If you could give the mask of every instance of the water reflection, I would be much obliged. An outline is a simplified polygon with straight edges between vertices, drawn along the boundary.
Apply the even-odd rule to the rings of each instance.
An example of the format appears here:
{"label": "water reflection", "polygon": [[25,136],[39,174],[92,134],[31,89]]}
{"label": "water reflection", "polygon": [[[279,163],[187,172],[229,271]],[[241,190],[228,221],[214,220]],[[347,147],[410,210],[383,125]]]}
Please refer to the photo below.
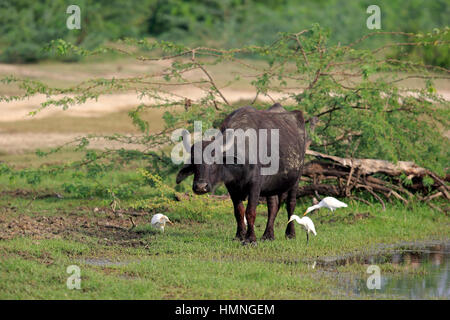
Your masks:
{"label": "water reflection", "polygon": [[368,290],[365,279],[360,279],[354,293],[356,294],[383,295],[401,298],[418,299],[441,298],[450,298],[450,281],[449,277],[450,271],[450,253],[448,245],[441,244],[421,249],[412,249],[399,252],[392,255],[390,261],[392,264],[401,266],[406,269],[405,271],[423,270],[424,275],[406,273],[402,275],[388,276],[381,275],[381,290]]}
{"label": "water reflection", "polygon": [[362,255],[325,259],[317,262],[317,265],[323,269],[335,269],[335,267],[350,264],[360,264],[367,266],[374,264],[379,266],[385,263],[390,263],[396,267],[406,270],[401,274],[388,274],[381,272],[381,289],[375,289],[371,290],[367,288],[367,279],[370,275],[364,278],[353,278],[350,276],[343,276],[339,279],[340,285],[336,294],[354,295],[356,297],[392,298],[409,299],[428,299],[433,298],[450,299],[450,242],[443,243],[428,245],[411,245],[400,248],[394,250],[381,252],[377,254],[364,256]]}

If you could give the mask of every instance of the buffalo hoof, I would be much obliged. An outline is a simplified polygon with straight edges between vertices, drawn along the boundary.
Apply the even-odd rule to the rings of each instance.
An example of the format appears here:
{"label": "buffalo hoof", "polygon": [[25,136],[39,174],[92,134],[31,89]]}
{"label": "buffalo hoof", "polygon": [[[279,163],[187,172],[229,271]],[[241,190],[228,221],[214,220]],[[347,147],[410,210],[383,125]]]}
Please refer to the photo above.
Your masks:
{"label": "buffalo hoof", "polygon": [[242,245],[245,246],[249,246],[256,247],[257,245],[257,244],[256,240],[251,240],[247,239],[243,241],[242,240]]}
{"label": "buffalo hoof", "polygon": [[275,238],[273,234],[263,234],[263,237],[262,235],[261,240],[265,241],[267,240],[271,241],[275,240]]}
{"label": "buffalo hoof", "polygon": [[286,238],[289,239],[295,239],[296,238],[296,234],[295,233],[291,234],[293,233],[286,233]]}
{"label": "buffalo hoof", "polygon": [[285,231],[285,235],[287,239],[294,239],[296,237],[295,228],[293,227],[293,223],[291,226],[291,224],[289,225],[288,226]]}
{"label": "buffalo hoof", "polygon": [[245,235],[246,234],[237,232],[233,240],[238,241],[244,241],[245,239]]}

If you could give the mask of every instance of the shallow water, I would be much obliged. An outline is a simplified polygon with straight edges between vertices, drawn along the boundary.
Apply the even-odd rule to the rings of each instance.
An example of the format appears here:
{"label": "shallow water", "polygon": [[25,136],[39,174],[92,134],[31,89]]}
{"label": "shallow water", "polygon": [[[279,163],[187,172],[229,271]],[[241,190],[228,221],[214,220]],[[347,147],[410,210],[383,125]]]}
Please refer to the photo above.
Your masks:
{"label": "shallow water", "polygon": [[[386,263],[402,267],[405,271],[404,273],[386,274],[380,273],[380,289],[369,289],[367,283],[367,278],[373,274],[369,272],[365,278],[358,278],[341,276],[340,283],[340,288],[337,289],[337,294],[348,294],[349,297],[356,297],[415,299],[450,299],[450,242],[443,243],[419,244],[404,245],[395,249],[389,249],[385,248],[375,254],[364,256],[355,256],[343,257],[336,259],[326,259],[319,262],[319,266],[326,269],[342,265],[357,263],[365,265],[380,265]],[[416,274],[418,270],[421,274]]]}
{"label": "shallow water", "polygon": [[[450,241],[445,242],[407,243],[394,246],[387,246],[379,247],[375,253],[322,258],[313,262],[310,266],[320,272],[331,272],[338,277],[339,285],[334,292],[338,296],[348,298],[364,298],[387,299],[395,298],[404,299],[450,299]],[[402,273],[380,273],[380,289],[369,289],[367,285],[367,279],[371,274],[364,277],[356,277],[350,274],[336,272],[336,267],[352,264],[360,264],[365,266],[386,264],[387,263],[400,267],[406,271]],[[112,261],[106,258],[89,258],[81,261],[88,265],[108,267],[126,265],[134,261]]]}

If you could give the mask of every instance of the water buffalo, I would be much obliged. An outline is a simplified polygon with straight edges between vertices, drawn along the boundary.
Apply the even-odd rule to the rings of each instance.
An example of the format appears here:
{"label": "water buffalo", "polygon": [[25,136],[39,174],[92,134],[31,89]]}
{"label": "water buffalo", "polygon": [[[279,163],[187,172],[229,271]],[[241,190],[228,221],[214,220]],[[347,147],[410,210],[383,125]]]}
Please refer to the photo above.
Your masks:
{"label": "water buffalo", "polygon": [[[190,175],[194,174],[193,191],[197,194],[202,194],[212,191],[215,186],[221,182],[225,184],[234,206],[234,212],[237,224],[236,238],[250,244],[256,241],[254,226],[257,205],[260,197],[266,197],[268,209],[268,220],[262,239],[267,240],[274,240],[273,225],[282,201],[286,200],[288,220],[293,213],[296,205],[296,197],[299,181],[304,164],[306,133],[305,128],[305,122],[301,111],[287,111],[279,104],[275,104],[267,110],[257,110],[252,107],[244,107],[234,111],[226,117],[219,130],[225,134],[226,129],[256,129],[278,129],[279,138],[278,143],[278,169],[276,173],[267,175],[261,174],[261,169],[268,166],[258,161],[252,164],[249,160],[249,155],[245,153],[245,164],[227,164],[224,159],[223,164],[217,163],[208,164],[204,163],[195,164],[193,156],[195,143],[190,149],[192,159],[191,164],[185,164],[178,174],[176,180],[177,184]],[[292,221],[286,228],[286,237],[295,238],[295,229]],[[212,141],[201,141],[201,150],[205,149]],[[248,198],[247,208],[245,210],[242,202]],[[244,213],[247,221],[247,230],[245,234]],[[267,150],[271,150],[270,145],[273,141],[267,141]],[[246,140],[246,150],[248,151],[249,140]],[[229,155],[222,149],[224,158]],[[231,141],[236,145],[236,140]]]}

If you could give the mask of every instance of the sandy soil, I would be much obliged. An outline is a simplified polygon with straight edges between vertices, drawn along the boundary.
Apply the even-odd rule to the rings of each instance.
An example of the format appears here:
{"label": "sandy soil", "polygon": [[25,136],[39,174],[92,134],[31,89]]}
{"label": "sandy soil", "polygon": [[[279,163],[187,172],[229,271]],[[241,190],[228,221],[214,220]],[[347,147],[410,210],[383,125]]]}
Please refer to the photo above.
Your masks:
{"label": "sandy soil", "polygon": [[[36,149],[40,149],[57,147],[86,135],[85,133],[75,133],[71,134],[63,133],[0,133],[0,151],[10,154],[19,154],[28,151],[35,151]],[[97,149],[112,149],[125,148],[144,151],[143,145],[126,144],[114,141],[110,141],[101,139],[91,140],[88,148]],[[76,143],[73,143],[72,146],[76,146]]]}
{"label": "sandy soil", "polygon": [[[60,108],[50,107],[43,110],[33,117],[29,115],[30,112],[37,109],[40,103],[46,101],[46,97],[42,95],[35,96],[23,101],[17,101],[8,103],[0,102],[0,151],[11,153],[19,153],[29,150],[46,147],[55,147],[85,134],[83,132],[70,134],[57,133],[44,133],[40,134],[32,133],[16,133],[2,132],[1,122],[12,122],[36,118],[40,119],[53,116],[82,117],[100,117],[112,113],[131,109],[142,103],[151,104],[154,100],[147,98],[139,99],[135,93],[124,93],[122,94],[106,95],[102,96],[96,101],[89,101],[85,103],[71,107],[65,111]],[[249,91],[223,90],[223,94],[230,103],[236,102],[242,99],[250,100],[255,97],[255,92]],[[204,95],[204,91],[197,88],[186,88],[172,91],[180,96],[195,100],[199,99]],[[112,143],[108,141],[96,141],[90,145],[96,148],[115,147],[124,146],[117,143]],[[287,96],[279,93],[272,93],[271,97],[277,100]],[[258,100],[270,102],[272,101],[268,96],[261,96]]]}

